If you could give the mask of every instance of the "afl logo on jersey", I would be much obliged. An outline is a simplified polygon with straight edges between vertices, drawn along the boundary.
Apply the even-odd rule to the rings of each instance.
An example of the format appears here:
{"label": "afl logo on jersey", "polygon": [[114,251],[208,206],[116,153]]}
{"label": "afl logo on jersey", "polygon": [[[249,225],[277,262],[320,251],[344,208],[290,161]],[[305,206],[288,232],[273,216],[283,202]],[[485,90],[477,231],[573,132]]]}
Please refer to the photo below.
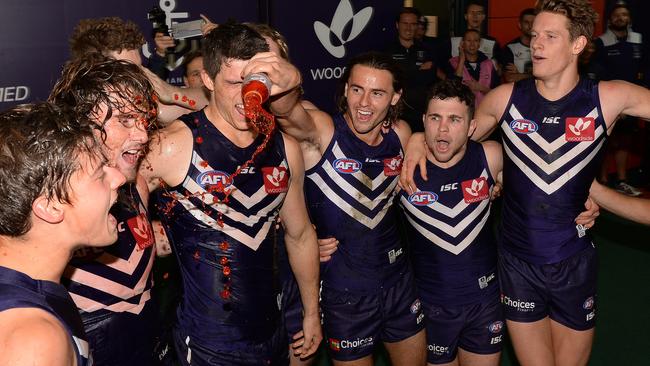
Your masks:
{"label": "afl logo on jersey", "polygon": [[534,121],[523,119],[517,119],[510,122],[510,127],[515,133],[522,134],[530,134],[535,132],[539,129],[537,125]]}
{"label": "afl logo on jersey", "polygon": [[220,171],[212,170],[201,173],[198,177],[198,182],[205,190],[217,189],[220,185],[223,189],[229,186],[230,177],[227,173]]}
{"label": "afl logo on jersey", "polygon": [[494,321],[496,322],[491,323],[488,328],[490,332],[494,334],[499,333],[502,331],[504,324],[502,321]]}
{"label": "afl logo on jersey", "polygon": [[428,191],[419,191],[410,195],[408,199],[411,204],[418,206],[426,206],[430,205],[434,203],[438,200],[438,195],[432,192]]}
{"label": "afl logo on jersey", "polygon": [[333,166],[336,171],[340,173],[347,174],[352,174],[360,170],[362,166],[361,162],[354,159],[345,158],[341,158],[333,161]]}

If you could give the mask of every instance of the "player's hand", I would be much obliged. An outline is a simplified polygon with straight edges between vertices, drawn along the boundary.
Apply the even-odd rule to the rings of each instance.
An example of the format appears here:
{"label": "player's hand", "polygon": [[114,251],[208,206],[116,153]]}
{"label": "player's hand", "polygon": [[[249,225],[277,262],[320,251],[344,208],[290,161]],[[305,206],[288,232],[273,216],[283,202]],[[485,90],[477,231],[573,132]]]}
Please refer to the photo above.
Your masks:
{"label": "player's hand", "polygon": [[205,37],[209,32],[218,27],[218,24],[214,23],[206,16],[202,14],[200,14],[200,16],[203,20],[204,21],[202,25],[201,26],[201,31],[203,36]]}
{"label": "player's hand", "polygon": [[254,55],[242,71],[242,78],[252,73],[265,73],[273,83],[270,93],[272,95],[277,95],[296,88],[301,85],[302,80],[300,72],[296,67],[280,56],[272,52],[264,52]]}
{"label": "player's hand", "polygon": [[173,48],[175,46],[174,39],[170,36],[160,32],[156,32],[154,37],[155,51],[159,56],[164,57],[166,53],[169,48]]}
{"label": "player's hand", "polygon": [[426,145],[423,133],[413,133],[406,146],[406,153],[404,159],[399,181],[399,186],[409,194],[411,194],[418,190],[413,179],[414,172],[416,167],[419,166],[422,179],[428,181],[426,169]]}
{"label": "player's hand", "polygon": [[501,196],[501,193],[503,189],[503,185],[502,172],[503,171],[499,172],[495,180],[495,184],[492,188],[490,194],[490,201],[494,201],[497,198]]}
{"label": "player's hand", "polygon": [[596,218],[599,216],[600,212],[599,209],[601,208],[589,196],[585,204],[586,211],[579,214],[575,220],[576,224],[582,225],[584,228],[588,229],[594,226]]}
{"label": "player's hand", "polygon": [[320,321],[320,317],[318,313],[312,314],[305,314],[303,320],[303,329],[294,336],[292,346],[294,355],[302,359],[306,359],[315,353],[318,349],[322,340],[322,333]]}
{"label": "player's hand", "polygon": [[320,262],[326,262],[330,260],[332,255],[338,248],[339,241],[335,237],[330,238],[318,239],[319,251],[319,256]]}

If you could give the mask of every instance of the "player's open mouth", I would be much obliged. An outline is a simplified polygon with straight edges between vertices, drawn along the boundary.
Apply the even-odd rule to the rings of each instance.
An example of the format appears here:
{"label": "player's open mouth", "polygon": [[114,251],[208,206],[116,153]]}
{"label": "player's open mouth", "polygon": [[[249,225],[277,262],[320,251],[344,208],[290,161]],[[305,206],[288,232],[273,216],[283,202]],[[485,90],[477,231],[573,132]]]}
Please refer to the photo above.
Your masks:
{"label": "player's open mouth", "polygon": [[123,152],[122,155],[123,160],[127,162],[128,164],[135,165],[143,154],[143,153],[142,149],[131,149]]}

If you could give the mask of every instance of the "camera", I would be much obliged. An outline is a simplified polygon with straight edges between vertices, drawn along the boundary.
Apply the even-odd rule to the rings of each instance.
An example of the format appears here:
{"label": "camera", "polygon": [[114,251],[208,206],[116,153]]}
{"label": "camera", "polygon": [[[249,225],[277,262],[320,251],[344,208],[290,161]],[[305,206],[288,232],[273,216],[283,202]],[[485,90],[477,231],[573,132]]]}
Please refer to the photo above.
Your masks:
{"label": "camera", "polygon": [[166,22],[166,13],[161,9],[157,6],[154,6],[147,14],[147,19],[152,22],[153,28],[153,36],[157,33],[162,33],[169,36],[169,29]]}

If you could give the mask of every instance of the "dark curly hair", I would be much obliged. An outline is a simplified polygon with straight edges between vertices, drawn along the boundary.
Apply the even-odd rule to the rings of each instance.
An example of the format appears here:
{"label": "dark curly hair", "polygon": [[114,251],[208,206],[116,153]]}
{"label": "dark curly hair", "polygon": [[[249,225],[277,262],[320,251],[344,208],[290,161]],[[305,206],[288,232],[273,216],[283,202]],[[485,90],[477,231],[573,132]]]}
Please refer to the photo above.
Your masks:
{"label": "dark curly hair", "polygon": [[99,53],[105,55],[110,52],[115,51],[138,49],[145,43],[144,37],[136,24],[130,21],[125,21],[118,17],[104,17],[106,18],[88,19],[82,19],[75,28],[69,42],[72,59],[85,57],[91,53]]}
{"label": "dark curly hair", "polygon": [[467,85],[463,84],[461,80],[457,78],[447,78],[449,79],[442,80],[434,84],[429,90],[427,98],[427,103],[433,99],[444,100],[456,98],[468,107],[469,119],[473,118],[475,110],[475,95]]}
{"label": "dark curly hair", "polygon": [[70,180],[74,173],[82,168],[79,159],[80,155],[88,156],[91,160],[106,162],[106,157],[102,155],[101,143],[96,138],[90,123],[83,121],[73,112],[48,103],[24,105],[13,108],[0,114],[0,208],[0,235],[18,237],[27,233],[32,227],[31,215],[33,202],[40,196],[65,203],[70,203]]}

